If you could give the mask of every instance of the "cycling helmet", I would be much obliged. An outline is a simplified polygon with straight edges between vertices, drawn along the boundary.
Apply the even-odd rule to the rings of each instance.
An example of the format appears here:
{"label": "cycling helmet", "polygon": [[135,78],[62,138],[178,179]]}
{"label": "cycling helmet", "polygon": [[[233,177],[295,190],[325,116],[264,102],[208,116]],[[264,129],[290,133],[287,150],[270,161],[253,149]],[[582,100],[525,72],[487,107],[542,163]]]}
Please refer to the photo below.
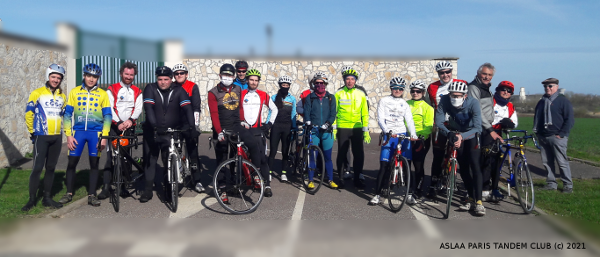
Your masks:
{"label": "cycling helmet", "polygon": [[328,80],[327,76],[324,72],[320,71],[319,71],[315,73],[312,80],[311,79],[311,83],[312,85],[314,81],[318,79],[321,80],[323,80],[324,83],[328,84]]}
{"label": "cycling helmet", "polygon": [[102,75],[102,71],[100,67],[97,65],[93,63],[89,63],[83,67],[83,73],[85,74],[89,74],[95,76],[100,76]]}
{"label": "cycling helmet", "polygon": [[391,79],[390,83],[390,87],[399,86],[402,88],[404,88],[406,83],[405,79],[401,77],[395,77]]}
{"label": "cycling helmet", "polygon": [[281,85],[283,83],[287,83],[291,85],[292,83],[292,78],[286,75],[279,77],[278,84]]}
{"label": "cycling helmet", "polygon": [[439,61],[435,67],[436,71],[438,71],[438,72],[445,69],[453,69],[453,67],[451,63],[447,61]]}
{"label": "cycling helmet", "polygon": [[235,70],[234,66],[228,63],[226,63],[220,67],[220,74],[226,74],[234,76],[235,74]]}
{"label": "cycling helmet", "polygon": [[188,72],[188,71],[187,67],[183,64],[180,63],[173,66],[172,70],[173,72],[180,71],[180,70],[183,71]]}
{"label": "cycling helmet", "polygon": [[157,77],[162,76],[167,76],[171,78],[173,78],[173,72],[169,67],[165,66],[160,66],[156,68],[155,73],[155,74]]}
{"label": "cycling helmet", "polygon": [[48,81],[49,79],[49,75],[55,73],[60,74],[63,79],[66,72],[65,70],[62,66],[52,63],[46,70],[46,77]]}
{"label": "cycling helmet", "polygon": [[420,80],[418,79],[414,81],[410,84],[410,89],[417,88],[415,89],[424,90],[426,89],[426,85]]}
{"label": "cycling helmet", "polygon": [[514,93],[514,88],[515,88],[513,83],[509,81],[503,81],[498,84],[497,89],[501,87],[505,87],[510,88]]}
{"label": "cycling helmet", "polygon": [[350,66],[344,66],[342,69],[342,76],[344,73],[345,72],[348,70],[351,70],[353,68]]}
{"label": "cycling helmet", "polygon": [[249,66],[247,62],[243,60],[242,60],[235,62],[235,68],[238,70],[247,70]]}
{"label": "cycling helmet", "polygon": [[352,75],[353,77],[354,75],[357,80],[359,77],[357,71],[351,68],[342,72],[342,75],[344,79],[348,76]]}
{"label": "cycling helmet", "polygon": [[247,77],[254,76],[258,76],[258,77],[260,81],[261,75],[261,73],[256,69],[251,69],[247,71],[246,75]]}
{"label": "cycling helmet", "polygon": [[457,80],[457,81],[452,82],[449,87],[448,91],[452,93],[452,92],[456,92],[466,94],[468,90],[468,86],[466,82],[466,81],[461,80]]}

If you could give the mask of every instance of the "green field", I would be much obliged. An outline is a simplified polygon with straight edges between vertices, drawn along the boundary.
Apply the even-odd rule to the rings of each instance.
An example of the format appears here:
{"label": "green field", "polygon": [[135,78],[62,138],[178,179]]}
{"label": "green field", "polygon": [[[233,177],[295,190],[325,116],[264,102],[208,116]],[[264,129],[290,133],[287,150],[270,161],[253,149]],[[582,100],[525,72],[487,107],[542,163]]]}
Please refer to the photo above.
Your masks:
{"label": "green field", "polygon": [[[576,118],[574,126],[570,133],[569,137],[567,153],[569,157],[571,157],[600,162],[600,136],[598,136],[598,131],[600,131],[600,119],[596,118]],[[533,117],[519,117],[517,129],[521,129],[531,131],[533,126]],[[529,143],[527,144],[532,146],[534,145]]]}

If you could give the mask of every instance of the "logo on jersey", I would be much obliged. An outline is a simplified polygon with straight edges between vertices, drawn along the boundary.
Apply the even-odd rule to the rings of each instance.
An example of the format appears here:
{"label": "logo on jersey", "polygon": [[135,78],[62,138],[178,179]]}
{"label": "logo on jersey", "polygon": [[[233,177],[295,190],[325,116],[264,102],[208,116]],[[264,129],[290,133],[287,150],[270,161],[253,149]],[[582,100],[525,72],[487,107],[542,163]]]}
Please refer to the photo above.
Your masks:
{"label": "logo on jersey", "polygon": [[230,93],[226,93],[223,98],[223,104],[227,110],[236,110],[239,106],[239,96],[234,92],[228,92]]}

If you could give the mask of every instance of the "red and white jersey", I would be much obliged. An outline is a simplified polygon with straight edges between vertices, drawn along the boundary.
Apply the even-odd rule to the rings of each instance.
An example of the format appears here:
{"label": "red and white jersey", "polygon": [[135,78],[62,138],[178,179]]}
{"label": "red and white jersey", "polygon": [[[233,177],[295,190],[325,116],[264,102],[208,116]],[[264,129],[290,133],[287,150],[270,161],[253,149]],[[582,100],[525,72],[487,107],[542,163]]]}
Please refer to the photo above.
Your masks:
{"label": "red and white jersey", "polygon": [[109,99],[111,105],[112,119],[114,124],[119,122],[128,120],[130,118],[134,120],[137,120],[142,112],[143,106],[143,99],[142,92],[137,86],[133,85],[126,85],[121,82],[112,85],[108,87],[107,91]]}
{"label": "red and white jersey", "polygon": [[502,129],[500,124],[499,123],[502,119],[506,118],[510,118],[515,125],[516,128],[518,124],[518,120],[517,113],[514,108],[513,104],[509,102],[506,106],[502,106],[497,104],[495,100],[494,101],[494,120],[492,124],[493,129],[497,130],[501,130]]}
{"label": "red and white jersey", "polygon": [[449,91],[448,91],[450,83],[454,82],[455,81],[460,81],[457,79],[452,79],[451,81],[445,84],[444,84],[439,80],[435,82],[430,84],[427,89],[427,92],[430,99],[430,102],[434,105],[434,109],[437,109],[437,106],[441,98],[441,96],[449,94]]}
{"label": "red and white jersey", "polygon": [[303,107],[304,103],[304,99],[314,91],[310,89],[306,89],[308,90],[303,91],[300,96],[300,101],[298,101],[296,106],[296,110],[299,115],[303,117],[303,113],[304,109]]}
{"label": "red and white jersey", "polygon": [[261,126],[262,120],[262,110],[263,106],[267,106],[271,110],[271,114],[269,122],[274,123],[275,119],[277,116],[278,110],[276,106],[267,93],[263,91],[259,90],[252,90],[246,89],[241,92],[240,107],[240,112],[241,120],[246,122],[252,127],[256,128]]}

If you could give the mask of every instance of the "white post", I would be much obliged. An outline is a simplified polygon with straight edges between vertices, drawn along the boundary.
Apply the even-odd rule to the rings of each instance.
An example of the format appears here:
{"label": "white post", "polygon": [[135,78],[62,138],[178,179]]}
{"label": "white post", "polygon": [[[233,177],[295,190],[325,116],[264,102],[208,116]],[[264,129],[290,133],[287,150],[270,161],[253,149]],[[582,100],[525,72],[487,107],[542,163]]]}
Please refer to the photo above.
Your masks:
{"label": "white post", "polygon": [[67,72],[66,76],[67,76],[68,85],[66,85],[66,93],[70,92],[70,90],[76,87],[81,81],[76,81],[76,76],[77,72],[83,72],[81,71],[77,71],[76,66],[76,49],[77,39],[76,41],[77,33],[77,28],[75,25],[68,23],[61,23],[56,23],[57,43],[59,44],[67,46]]}
{"label": "white post", "polygon": [[170,40],[165,40],[163,44],[164,49],[163,50],[163,58],[165,66],[171,67],[172,68],[175,64],[180,63],[182,63],[183,59],[183,42],[180,40],[172,39]]}

